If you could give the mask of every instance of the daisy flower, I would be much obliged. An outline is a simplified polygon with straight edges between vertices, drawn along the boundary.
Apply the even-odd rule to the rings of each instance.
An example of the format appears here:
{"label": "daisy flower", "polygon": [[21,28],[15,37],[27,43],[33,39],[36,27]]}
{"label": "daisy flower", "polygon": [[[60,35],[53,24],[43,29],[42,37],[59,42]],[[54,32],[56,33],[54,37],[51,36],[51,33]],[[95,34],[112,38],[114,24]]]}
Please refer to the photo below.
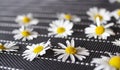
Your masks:
{"label": "daisy flower", "polygon": [[93,70],[120,70],[120,54],[115,55],[117,56],[111,56],[113,55],[109,56],[111,57],[101,56],[101,58],[94,58],[91,63],[94,63],[99,65]]}
{"label": "daisy flower", "polygon": [[110,3],[115,3],[116,2],[120,3],[120,0],[109,0]]}
{"label": "daisy flower", "polygon": [[111,17],[109,11],[107,11],[107,10],[103,8],[99,9],[96,7],[92,7],[94,8],[90,8],[88,12],[87,10],[87,15],[88,15],[90,20],[92,20],[95,24],[96,22],[96,18],[99,17],[100,18],[100,22],[103,23],[105,23],[111,19]]}
{"label": "daisy flower", "polygon": [[63,20],[68,20],[74,22],[80,22],[81,20],[81,18],[75,15],[62,13],[61,14],[57,14],[58,19]]}
{"label": "daisy flower", "polygon": [[73,27],[73,23],[69,21],[65,20],[58,20],[54,21],[51,23],[49,29],[48,27],[48,31],[51,33],[48,33],[49,36],[54,35],[56,37],[67,37],[68,35],[72,35],[73,31],[72,29]]}
{"label": "daisy flower", "polygon": [[16,29],[15,31],[14,29],[12,33],[16,35],[14,35],[15,40],[19,40],[22,39],[22,41],[31,40],[33,40],[33,38],[37,38],[38,37],[38,33],[33,31],[33,29],[29,28],[31,29],[28,28],[22,27],[18,30]]}
{"label": "daisy flower", "polygon": [[105,25],[101,24],[99,18],[96,19],[97,25],[95,25],[91,24],[90,27],[85,28],[85,34],[87,34],[87,37],[91,38],[92,37],[97,38],[98,37],[100,39],[107,39],[107,37],[111,35],[115,35],[115,34],[109,27],[113,26],[113,23],[110,23]]}
{"label": "daisy flower", "polygon": [[23,26],[34,25],[38,24],[39,22],[39,20],[32,17],[34,16],[30,13],[26,15],[19,15],[16,17],[15,22],[16,22]]}
{"label": "daisy flower", "polygon": [[12,51],[18,51],[16,50],[20,48],[18,46],[14,46],[17,44],[13,42],[9,42],[11,43],[6,43],[4,44],[0,43],[0,52],[3,51],[9,51],[7,52]]}
{"label": "daisy flower", "polygon": [[110,14],[113,16],[118,20],[120,17],[120,9],[118,9],[114,11]]}
{"label": "daisy flower", "polygon": [[113,45],[120,46],[120,39],[118,40],[116,40],[111,43],[115,44]]}
{"label": "daisy flower", "polygon": [[24,51],[22,55],[22,57],[23,55],[25,59],[32,61],[32,60],[40,55],[41,56],[45,54],[46,54],[46,49],[47,51],[50,47],[50,41],[49,39],[46,43],[44,42],[38,43],[40,44],[34,44],[31,46],[27,46],[27,50]]}
{"label": "daisy flower", "polygon": [[80,60],[82,60],[86,58],[87,57],[84,57],[89,55],[88,49],[87,51],[85,48],[77,47],[75,47],[75,43],[73,39],[72,39],[70,43],[68,40],[66,42],[67,46],[63,45],[65,44],[59,43],[57,44],[63,49],[53,49],[54,52],[55,50],[55,54],[58,55],[59,55],[57,59],[62,59],[63,63],[64,62],[70,57],[70,58],[72,61],[73,64],[75,61],[75,57]]}

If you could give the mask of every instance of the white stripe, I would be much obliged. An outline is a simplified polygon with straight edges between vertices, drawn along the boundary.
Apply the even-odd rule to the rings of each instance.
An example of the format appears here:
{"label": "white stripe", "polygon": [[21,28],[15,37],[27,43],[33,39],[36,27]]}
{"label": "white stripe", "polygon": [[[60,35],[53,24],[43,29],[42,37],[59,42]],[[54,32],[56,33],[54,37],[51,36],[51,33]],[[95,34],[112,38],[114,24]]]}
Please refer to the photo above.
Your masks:
{"label": "white stripe", "polygon": [[[84,38],[72,37],[66,37],[64,38],[60,38],[63,39],[72,39],[76,40],[85,41],[98,42],[109,43],[113,43],[110,41],[98,39],[94,39]],[[49,36],[45,34],[40,34],[37,36],[42,37],[54,38],[58,38],[59,37]],[[8,31],[0,31],[0,33],[7,34],[14,34],[12,32]]]}
{"label": "white stripe", "polygon": [[22,70],[24,69],[12,68],[12,67],[0,66],[0,69],[12,70]]}
{"label": "white stripe", "polygon": [[[95,64],[91,63],[79,62],[78,61],[73,64],[79,64],[87,66],[98,66]],[[53,61],[63,62],[64,61],[60,60],[53,58],[40,57],[36,57],[39,59],[43,59]],[[22,57],[22,55],[17,53],[5,52],[0,52],[0,53],[5,54],[13,55]],[[71,62],[67,60],[67,61],[64,62],[68,63],[72,63]]]}

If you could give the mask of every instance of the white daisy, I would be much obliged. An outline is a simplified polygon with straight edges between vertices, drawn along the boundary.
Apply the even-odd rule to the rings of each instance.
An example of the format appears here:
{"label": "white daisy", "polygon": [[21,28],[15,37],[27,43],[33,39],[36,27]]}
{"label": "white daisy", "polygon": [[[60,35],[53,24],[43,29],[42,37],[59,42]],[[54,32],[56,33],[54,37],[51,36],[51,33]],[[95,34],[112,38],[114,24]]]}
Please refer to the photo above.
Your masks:
{"label": "white daisy", "polygon": [[28,29],[30,28],[21,27],[18,31],[17,28],[15,31],[14,29],[12,33],[16,35],[14,35],[15,40],[19,40],[22,39],[22,41],[31,40],[33,40],[33,38],[37,38],[38,37],[38,33],[34,31],[33,30],[32,28]]}
{"label": "white daisy", "polygon": [[113,16],[118,20],[119,18],[120,20],[120,9],[118,9],[114,11],[110,14]]}
{"label": "white daisy", "polygon": [[57,44],[63,49],[53,49],[54,52],[55,50],[56,55],[59,55],[57,59],[62,59],[63,63],[64,62],[70,57],[70,58],[72,61],[73,64],[75,61],[75,57],[80,60],[82,60],[86,58],[87,57],[84,57],[89,55],[88,49],[87,51],[85,48],[77,47],[75,47],[75,43],[73,39],[72,39],[70,43],[68,40],[66,42],[67,46],[63,45],[65,44],[59,43]]}
{"label": "white daisy", "polygon": [[115,3],[116,2],[120,3],[120,0],[109,0],[110,3]]}
{"label": "white daisy", "polygon": [[24,51],[22,55],[22,57],[23,55],[25,59],[32,61],[32,60],[40,55],[41,56],[45,54],[46,54],[46,49],[47,51],[50,47],[50,41],[48,39],[47,43],[43,42],[42,42],[38,44],[34,44],[31,46],[27,46],[27,50]]}
{"label": "white daisy", "polygon": [[32,17],[34,16],[30,13],[26,15],[18,15],[16,19],[15,20],[16,22],[23,26],[34,25],[38,24],[39,22],[39,20]]}
{"label": "white daisy", "polygon": [[19,50],[19,47],[14,45],[16,45],[16,43],[12,42],[8,43],[5,43],[4,46],[1,42],[0,45],[0,52],[3,51],[17,51],[18,48]]}
{"label": "white daisy", "polygon": [[62,13],[61,14],[57,14],[58,19],[63,20],[68,20],[74,22],[80,22],[81,20],[81,18],[75,15]]}
{"label": "white daisy", "polygon": [[111,15],[110,14],[108,10],[107,12],[107,10],[103,8],[99,9],[96,7],[92,7],[94,8],[90,8],[88,12],[87,10],[87,15],[88,15],[90,20],[92,20],[95,24],[96,22],[96,18],[99,17],[100,18],[100,22],[103,23],[105,23],[111,19]]}
{"label": "white daisy", "polygon": [[92,63],[98,64],[98,66],[93,70],[120,70],[120,54],[119,54],[115,56],[105,57],[107,56],[101,56],[101,58],[94,58],[92,61]]}
{"label": "white daisy", "polygon": [[104,25],[100,23],[99,18],[96,19],[97,25],[95,25],[91,24],[90,27],[85,28],[85,34],[87,34],[87,37],[91,38],[92,37],[97,38],[98,37],[100,39],[107,39],[107,37],[109,37],[111,35],[115,35],[115,34],[109,27],[113,26],[113,23],[111,23]]}
{"label": "white daisy", "polygon": [[65,20],[66,21],[62,20],[55,20],[57,21],[53,21],[50,25],[50,28],[48,28],[48,32],[49,31],[51,32],[47,34],[49,35],[52,36],[50,35],[55,35],[55,37],[67,37],[68,35],[72,35],[73,31],[72,29],[73,27],[73,23],[69,21]]}
{"label": "white daisy", "polygon": [[115,44],[113,45],[120,46],[120,39],[118,40],[116,40],[111,43]]}

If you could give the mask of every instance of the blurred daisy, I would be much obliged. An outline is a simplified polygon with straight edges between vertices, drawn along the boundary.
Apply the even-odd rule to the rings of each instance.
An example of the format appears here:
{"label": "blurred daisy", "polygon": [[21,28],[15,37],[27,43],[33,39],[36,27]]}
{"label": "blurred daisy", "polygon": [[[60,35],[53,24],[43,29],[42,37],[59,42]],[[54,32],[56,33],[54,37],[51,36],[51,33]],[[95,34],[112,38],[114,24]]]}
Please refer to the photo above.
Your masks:
{"label": "blurred daisy", "polygon": [[113,45],[120,46],[120,39],[118,40],[116,40],[111,43],[115,44]]}
{"label": "blurred daisy", "polygon": [[80,22],[81,20],[81,18],[75,15],[62,13],[61,14],[57,14],[58,19],[63,20],[68,20],[74,22]]}
{"label": "blurred daisy", "polygon": [[82,60],[86,58],[87,57],[84,57],[89,55],[88,49],[87,51],[85,48],[77,47],[75,47],[75,43],[73,39],[72,39],[70,43],[68,40],[66,42],[67,46],[63,45],[65,44],[59,43],[57,44],[63,49],[53,49],[54,52],[55,50],[56,55],[59,55],[57,59],[62,59],[63,63],[64,62],[70,57],[70,58],[72,61],[73,64],[75,61],[75,57],[80,60]]}
{"label": "blurred daisy", "polygon": [[120,54],[115,55],[117,56],[111,56],[113,55],[109,56],[111,57],[101,56],[101,58],[94,58],[91,63],[94,63],[99,65],[93,70],[120,70]]}
{"label": "blurred daisy", "polygon": [[1,42],[0,45],[0,52],[3,51],[17,51],[18,48],[19,50],[19,47],[14,45],[16,45],[16,43],[11,42],[9,43],[5,43],[4,46]]}
{"label": "blurred daisy", "polygon": [[68,35],[72,35],[73,31],[72,29],[73,27],[73,23],[69,21],[65,20],[66,21],[62,20],[58,20],[54,21],[51,23],[49,29],[48,27],[48,31],[51,32],[47,34],[49,35],[52,36],[50,35],[55,35],[55,37],[67,37]]}
{"label": "blurred daisy", "polygon": [[50,47],[50,41],[49,40],[45,43],[46,42],[42,42],[38,44],[34,44],[31,46],[27,46],[27,50],[24,51],[22,55],[22,57],[23,55],[25,59],[32,61],[32,60],[40,55],[41,56],[45,54],[46,54],[46,49],[47,51]]}
{"label": "blurred daisy", "polygon": [[33,31],[33,29],[29,28],[31,29],[28,28],[22,27],[18,30],[13,30],[12,34],[13,32],[15,35],[14,36],[15,40],[19,40],[22,39],[22,41],[31,40],[33,40],[33,38],[37,38],[38,37],[38,33]]}
{"label": "blurred daisy", "polygon": [[15,20],[16,22],[23,26],[34,25],[38,24],[39,20],[32,17],[34,16],[30,13],[26,15],[21,15],[17,16],[17,18]]}
{"label": "blurred daisy", "polygon": [[107,37],[111,35],[115,35],[115,33],[109,28],[114,25],[112,24],[114,23],[111,23],[104,25],[100,23],[99,18],[96,19],[97,25],[95,25],[91,24],[90,27],[85,28],[85,34],[87,34],[87,37],[91,38],[92,37],[97,38],[98,37],[100,39],[107,39]]}
{"label": "blurred daisy", "polygon": [[110,3],[115,3],[116,2],[120,3],[120,0],[109,0]]}
{"label": "blurred daisy", "polygon": [[100,18],[100,22],[103,23],[105,23],[111,19],[111,17],[109,11],[107,11],[107,10],[103,8],[99,9],[96,7],[92,7],[94,8],[90,8],[88,12],[87,10],[87,15],[88,15],[90,20],[92,20],[95,24],[96,22],[96,18],[99,17]]}
{"label": "blurred daisy", "polygon": [[111,13],[113,17],[114,16],[117,20],[120,19],[120,9],[118,9],[116,10]]}

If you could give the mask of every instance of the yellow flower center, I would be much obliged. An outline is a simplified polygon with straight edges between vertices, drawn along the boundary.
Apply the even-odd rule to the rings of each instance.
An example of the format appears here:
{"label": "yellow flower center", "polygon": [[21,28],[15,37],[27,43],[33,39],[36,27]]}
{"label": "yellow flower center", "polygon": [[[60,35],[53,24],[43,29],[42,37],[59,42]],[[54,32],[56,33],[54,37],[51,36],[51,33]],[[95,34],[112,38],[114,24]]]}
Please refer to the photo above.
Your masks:
{"label": "yellow flower center", "polygon": [[103,20],[103,16],[99,14],[98,14],[94,16],[95,21],[97,17],[100,19],[101,22]]}
{"label": "yellow flower center", "polygon": [[118,16],[120,16],[120,10],[118,10],[117,13]]}
{"label": "yellow flower center", "polygon": [[7,49],[2,45],[0,45],[0,49],[5,50],[3,49]]}
{"label": "yellow flower center", "polygon": [[66,48],[65,51],[67,54],[76,54],[77,52],[76,48],[75,48],[71,46],[70,46]]}
{"label": "yellow flower center", "polygon": [[69,14],[65,14],[64,17],[66,20],[71,20],[72,18],[73,17]]}
{"label": "yellow flower center", "polygon": [[119,70],[120,68],[120,56],[115,56],[110,59],[109,64]]}
{"label": "yellow flower center", "polygon": [[25,30],[21,32],[22,36],[24,37],[28,37],[30,34],[30,32],[26,30]]}
{"label": "yellow flower center", "polygon": [[36,54],[40,53],[44,48],[43,46],[36,46],[38,47],[34,48],[33,52]]}
{"label": "yellow flower center", "polygon": [[25,24],[29,23],[31,20],[30,18],[25,16],[24,18],[23,16],[22,22]]}
{"label": "yellow flower center", "polygon": [[95,33],[98,35],[100,35],[104,33],[105,32],[105,28],[102,26],[98,26],[97,28],[96,26]]}
{"label": "yellow flower center", "polygon": [[64,33],[65,32],[65,28],[63,27],[58,27],[57,29],[57,33],[60,34]]}

